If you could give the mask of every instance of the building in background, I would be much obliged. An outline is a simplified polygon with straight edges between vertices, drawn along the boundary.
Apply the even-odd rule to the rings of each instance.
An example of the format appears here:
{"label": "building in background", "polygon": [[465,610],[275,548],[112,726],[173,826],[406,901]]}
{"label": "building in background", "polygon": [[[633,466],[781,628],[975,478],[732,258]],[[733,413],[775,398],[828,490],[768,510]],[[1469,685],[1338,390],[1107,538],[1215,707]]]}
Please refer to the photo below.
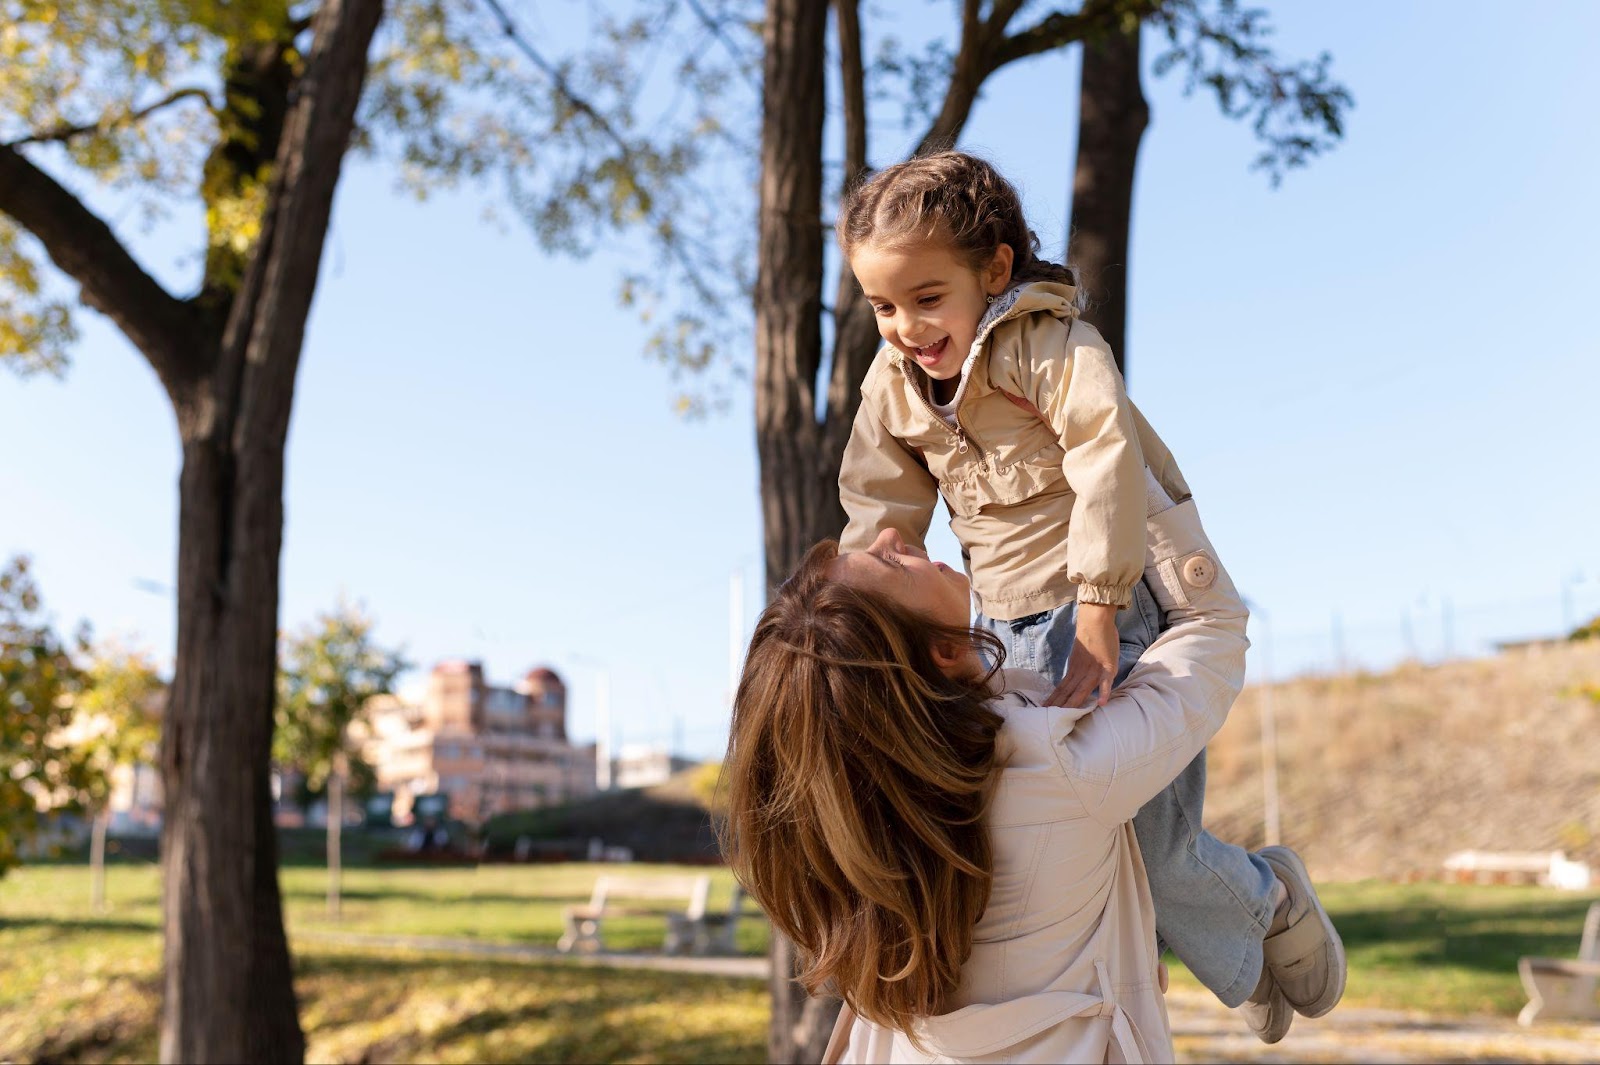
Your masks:
{"label": "building in background", "polygon": [[449,817],[479,824],[498,813],[570,802],[595,792],[595,747],[572,745],[566,733],[566,685],[548,668],[533,669],[511,688],[488,685],[480,661],[450,660],[433,667],[420,698],[411,702],[400,696],[380,696],[367,703],[361,753],[376,771],[378,790],[394,794],[393,817],[406,823],[418,796],[443,795]]}
{"label": "building in background", "polygon": [[647,787],[663,783],[678,772],[700,765],[700,761],[679,756],[662,749],[641,745],[624,745],[613,763],[615,788],[623,789]]}

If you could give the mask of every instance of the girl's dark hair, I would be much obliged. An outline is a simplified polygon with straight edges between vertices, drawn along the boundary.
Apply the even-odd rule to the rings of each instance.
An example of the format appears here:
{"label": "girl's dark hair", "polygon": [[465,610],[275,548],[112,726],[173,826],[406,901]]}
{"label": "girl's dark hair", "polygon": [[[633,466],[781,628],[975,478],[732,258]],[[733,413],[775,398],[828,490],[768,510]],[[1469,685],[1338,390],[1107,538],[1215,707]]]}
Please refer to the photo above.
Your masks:
{"label": "girl's dark hair", "polygon": [[1077,284],[1072,268],[1040,259],[1038,237],[1027,225],[1017,191],[990,163],[967,153],[942,151],[907,160],[878,172],[845,192],[837,228],[838,241],[847,259],[862,245],[898,246],[933,239],[948,242],[977,270],[985,267],[1002,244],[1013,248],[1012,283],[1040,280]]}
{"label": "girl's dark hair", "polygon": [[838,544],[826,540],[813,548],[758,620],[737,691],[723,776],[729,807],[719,829],[725,856],[741,882],[781,932],[795,943],[801,963],[799,979],[808,991],[837,993],[861,1016],[909,1033],[913,1020],[944,1012],[972,946],[975,926],[987,904],[994,868],[983,817],[999,775],[996,737],[1003,719],[987,705],[990,676],[948,678],[932,656],[936,641],[962,641],[983,646],[998,663],[1004,654],[992,633],[941,626],[884,596],[829,577]]}

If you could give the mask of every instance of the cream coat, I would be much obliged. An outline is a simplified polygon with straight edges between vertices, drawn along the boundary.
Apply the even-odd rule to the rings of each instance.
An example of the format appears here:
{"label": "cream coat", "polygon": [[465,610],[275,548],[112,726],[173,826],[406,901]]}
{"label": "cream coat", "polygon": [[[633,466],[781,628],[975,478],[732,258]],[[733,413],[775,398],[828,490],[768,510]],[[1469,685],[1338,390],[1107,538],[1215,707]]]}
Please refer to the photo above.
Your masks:
{"label": "cream coat", "polygon": [[968,357],[955,401],[956,427],[945,422],[927,401],[927,377],[888,345],[879,352],[862,386],[862,400],[840,470],[841,501],[849,519],[840,541],[845,550],[864,550],[883,529],[892,527],[917,546],[923,543],[940,495],[950,511],[950,527],[961,544],[980,609],[991,618],[1012,619],[1055,608],[1073,600],[1126,606],[1143,569],[1144,470],[1148,465],[1174,501],[1191,495],[1169,451],[1128,398],[1111,353],[1094,327],[1076,318],[1073,286],[1037,281],[1008,290],[986,313]]}
{"label": "cream coat", "polygon": [[1197,755],[1223,722],[1243,682],[1246,610],[1229,577],[1218,567],[1191,500],[1173,506],[1153,476],[1146,480],[1150,511],[1144,574],[1172,625],[1152,645],[1106,707],[1095,710],[1042,707],[1050,685],[1030,672],[1005,671],[1002,692],[991,705],[1006,718],[999,737],[1008,760],[988,819],[996,865],[993,890],[950,1012],[919,1022],[920,1051],[904,1033],[844,1016],[830,1052],[844,1062],[1132,1062],[1172,1060],[1171,1033],[1158,985],[1155,916],[1131,818]]}

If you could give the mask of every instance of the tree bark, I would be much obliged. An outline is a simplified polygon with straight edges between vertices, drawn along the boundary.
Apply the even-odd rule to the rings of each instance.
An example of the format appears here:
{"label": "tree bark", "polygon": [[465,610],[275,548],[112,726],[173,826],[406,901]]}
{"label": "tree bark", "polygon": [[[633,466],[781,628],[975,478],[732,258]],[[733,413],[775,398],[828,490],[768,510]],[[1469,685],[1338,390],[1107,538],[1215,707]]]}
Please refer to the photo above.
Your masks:
{"label": "tree bark", "polygon": [[318,11],[313,49],[280,142],[263,230],[223,330],[196,386],[174,398],[184,458],[180,484],[177,656],[162,745],[165,797],[163,838],[165,982],[160,1051],[163,1061],[299,1062],[304,1056],[277,878],[278,858],[269,782],[283,504],[284,451],[298,362],[335,189],[365,74],[367,49],[382,13],[382,0],[328,0]]}
{"label": "tree bark", "polygon": [[1149,115],[1140,76],[1140,31],[1137,25],[1129,31],[1112,30],[1084,42],[1080,82],[1079,133],[1070,222],[1068,255],[1090,300],[1084,317],[1098,328],[1110,346],[1120,370],[1126,374],[1126,337],[1128,258],[1132,198],[1137,156]]}
{"label": "tree bark", "polygon": [[759,208],[759,257],[755,296],[756,356],[756,436],[761,470],[766,569],[769,590],[783,579],[811,542],[838,533],[844,522],[834,483],[838,467],[823,454],[817,407],[817,378],[821,357],[823,238],[821,224],[826,5],[805,0],[771,0],[766,19]]}
{"label": "tree bark", "polygon": [[[825,453],[816,404],[822,345],[823,232],[819,223],[823,183],[824,66],[827,5],[809,0],[769,0],[766,17],[759,206],[759,257],[755,296],[756,344],[756,434],[760,469],[768,594],[814,541],[838,533],[844,522],[836,488],[837,462]],[[838,1003],[812,1002],[796,982],[793,944],[776,934],[771,945],[772,1001],[768,1059],[772,1063],[819,1062]]]}

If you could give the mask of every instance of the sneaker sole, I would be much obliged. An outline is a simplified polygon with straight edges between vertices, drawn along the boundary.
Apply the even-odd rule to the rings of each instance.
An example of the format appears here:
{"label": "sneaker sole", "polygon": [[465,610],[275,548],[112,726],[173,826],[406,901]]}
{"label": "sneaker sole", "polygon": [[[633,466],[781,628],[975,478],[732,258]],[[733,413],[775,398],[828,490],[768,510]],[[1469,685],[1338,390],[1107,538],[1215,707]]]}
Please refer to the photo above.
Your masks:
{"label": "sneaker sole", "polygon": [[1280,1042],[1289,1032],[1295,1015],[1294,1007],[1274,984],[1267,1003],[1254,1007],[1249,1003],[1239,1008],[1249,1028],[1262,1043],[1270,1045]]}
{"label": "sneaker sole", "polygon": [[1304,864],[1296,853],[1288,848],[1279,846],[1268,846],[1258,852],[1270,865],[1282,867],[1293,875],[1303,884],[1312,906],[1327,936],[1327,949],[1330,953],[1330,968],[1332,976],[1329,986],[1319,998],[1304,1006],[1295,1006],[1296,1011],[1309,1018],[1321,1017],[1331,1011],[1343,997],[1347,979],[1347,960],[1342,941],[1329,915],[1317,896],[1313,882]]}

